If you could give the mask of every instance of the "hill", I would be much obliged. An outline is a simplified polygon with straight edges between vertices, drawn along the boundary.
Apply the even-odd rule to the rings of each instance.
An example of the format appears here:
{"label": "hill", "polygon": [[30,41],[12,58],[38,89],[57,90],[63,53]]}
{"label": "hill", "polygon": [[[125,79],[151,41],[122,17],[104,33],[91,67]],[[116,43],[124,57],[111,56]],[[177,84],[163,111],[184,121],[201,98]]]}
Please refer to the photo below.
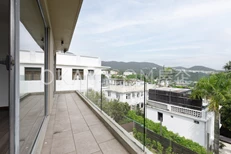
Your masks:
{"label": "hill", "polygon": [[[105,66],[109,66],[113,69],[117,69],[123,72],[129,69],[131,69],[135,71],[136,72],[141,72],[139,71],[145,68],[152,69],[152,68],[156,68],[158,70],[162,68],[163,67],[159,65],[154,63],[146,62],[126,62],[110,61],[102,61],[102,65]],[[180,66],[176,67],[174,67],[172,68],[179,69],[192,70],[209,71],[217,71],[214,69],[203,66],[193,66],[189,68],[184,67]]]}
{"label": "hill", "polygon": [[196,70],[209,71],[217,71],[215,70],[214,69],[203,66],[194,66],[187,69],[190,70]]}
{"label": "hill", "polygon": [[127,70],[131,69],[138,73],[140,72],[140,70],[146,69],[150,69],[154,68],[159,69],[161,68],[161,66],[154,63],[146,62],[125,62],[109,61],[102,61],[102,65],[105,66],[109,66],[113,69],[117,69],[123,72]]}

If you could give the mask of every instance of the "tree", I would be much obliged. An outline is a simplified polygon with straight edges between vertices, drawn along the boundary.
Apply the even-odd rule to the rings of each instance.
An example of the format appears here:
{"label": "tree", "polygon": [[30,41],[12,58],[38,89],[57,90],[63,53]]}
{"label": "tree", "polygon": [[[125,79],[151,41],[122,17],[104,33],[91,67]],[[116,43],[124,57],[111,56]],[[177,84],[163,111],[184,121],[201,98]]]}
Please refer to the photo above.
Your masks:
{"label": "tree", "polygon": [[[118,122],[124,119],[130,109],[130,106],[126,103],[120,102],[117,100],[108,101],[104,94],[103,93],[102,100],[102,109],[105,113],[111,117],[117,122]],[[88,96],[87,96],[93,103],[99,107],[101,107],[101,98],[100,93],[93,90],[88,90]]]}
{"label": "tree", "polygon": [[219,122],[219,105],[221,105],[225,102],[230,99],[230,94],[231,86],[230,77],[231,77],[230,73],[226,73],[222,72],[222,73],[213,74],[208,77],[201,78],[196,85],[192,91],[192,97],[197,99],[200,98],[205,98],[210,102],[208,108],[209,106],[209,110],[214,112],[215,116],[214,121],[214,150],[215,154],[218,154],[219,152],[219,137],[220,133]]}
{"label": "tree", "polygon": [[221,110],[220,111],[221,115],[221,119],[222,127],[223,127],[229,130],[230,132],[231,130],[231,117],[230,119],[231,115],[231,100],[227,100],[229,101],[223,103],[222,106]]}
{"label": "tree", "polygon": [[223,68],[227,71],[230,71],[231,69],[231,61],[230,61],[226,63]]}

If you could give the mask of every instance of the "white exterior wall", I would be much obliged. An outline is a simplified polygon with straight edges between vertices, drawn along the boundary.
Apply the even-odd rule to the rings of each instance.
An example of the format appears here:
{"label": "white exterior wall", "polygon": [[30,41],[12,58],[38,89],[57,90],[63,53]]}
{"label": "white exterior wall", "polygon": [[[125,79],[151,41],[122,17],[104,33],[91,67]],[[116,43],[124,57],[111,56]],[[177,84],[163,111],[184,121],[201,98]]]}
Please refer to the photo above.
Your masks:
{"label": "white exterior wall", "polygon": [[[122,102],[127,102],[131,107],[131,105],[135,105],[140,104],[144,102],[144,96],[141,96],[141,92],[138,92],[140,93],[138,98],[137,96],[137,92],[133,92],[135,93],[135,97],[132,97],[132,92],[128,93],[122,93],[111,91],[105,91],[105,96],[110,100],[114,100],[114,99],[118,100],[118,98],[116,98],[116,94],[118,93],[120,97],[119,96],[119,101]],[[130,94],[130,99],[126,99],[126,94]],[[112,93],[111,94],[111,96],[108,96],[108,92]]]}
{"label": "white exterior wall", "polygon": [[[41,81],[44,81],[44,65],[39,64],[41,65],[25,64],[20,64],[20,95],[22,95],[28,93],[40,92],[44,92],[44,83]],[[25,78],[25,67],[36,68],[41,68],[41,80],[34,80],[26,81]]]}
{"label": "white exterior wall", "polygon": [[[210,134],[209,145],[212,145],[214,133],[213,118],[213,113],[210,113],[210,116],[200,118],[192,117],[169,111],[159,109],[150,107],[151,106],[147,106],[147,118],[155,122],[160,122],[158,119],[158,112],[164,113],[163,114],[163,120],[162,125],[167,127],[167,129],[174,132],[174,133],[178,133],[179,135],[192,140],[198,143],[206,148],[207,146],[207,133],[209,133]],[[195,124],[194,120],[199,121],[199,124]]]}
{"label": "white exterior wall", "polygon": [[[92,89],[96,91],[100,91],[101,81],[101,61],[99,58],[91,57],[80,56],[57,53],[57,61],[56,68],[61,68],[62,70],[62,79],[60,80],[56,80],[56,91],[66,91],[79,90],[84,92],[88,89]],[[44,90],[44,83],[41,81],[44,81],[44,52],[22,51],[20,53],[20,94],[22,95],[26,93],[39,92],[43,92]],[[25,67],[32,67],[41,68],[41,80],[39,80],[25,81]],[[83,69],[84,71],[84,80],[72,80],[72,69]],[[94,70],[94,75],[92,76],[88,76],[88,70]]]}

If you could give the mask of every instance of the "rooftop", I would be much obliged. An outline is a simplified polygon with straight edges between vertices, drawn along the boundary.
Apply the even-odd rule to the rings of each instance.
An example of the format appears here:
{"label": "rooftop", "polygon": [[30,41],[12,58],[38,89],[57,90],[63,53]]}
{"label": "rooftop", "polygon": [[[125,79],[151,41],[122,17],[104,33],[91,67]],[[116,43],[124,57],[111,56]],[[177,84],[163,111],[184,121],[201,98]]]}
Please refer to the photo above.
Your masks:
{"label": "rooftop", "polygon": [[179,93],[181,93],[186,92],[191,90],[189,89],[178,88],[166,87],[157,87],[159,88],[155,88],[155,90],[165,91],[169,91]]}
{"label": "rooftop", "polygon": [[[144,85],[136,85],[132,86],[116,85],[111,85],[105,90],[108,91],[112,91],[120,93],[124,93],[135,92],[143,92],[144,90]],[[153,85],[147,84],[147,90],[153,88]]]}

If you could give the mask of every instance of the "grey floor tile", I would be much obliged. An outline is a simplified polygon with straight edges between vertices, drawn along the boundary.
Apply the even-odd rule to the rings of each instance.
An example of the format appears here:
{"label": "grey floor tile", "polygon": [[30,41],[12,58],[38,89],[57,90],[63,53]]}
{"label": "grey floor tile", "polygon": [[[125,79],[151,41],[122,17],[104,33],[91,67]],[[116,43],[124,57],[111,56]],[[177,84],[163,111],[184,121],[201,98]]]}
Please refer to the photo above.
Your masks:
{"label": "grey floor tile", "polygon": [[99,145],[101,149],[104,154],[128,154],[128,153],[120,143],[115,139],[109,141],[107,141],[100,144]]}
{"label": "grey floor tile", "polygon": [[72,129],[72,130],[74,134],[86,131],[90,130],[89,129],[89,128],[84,119],[83,118],[81,119],[76,120],[72,123],[71,121]]}
{"label": "grey floor tile", "polygon": [[91,154],[104,154],[100,151],[96,152]]}
{"label": "grey floor tile", "polygon": [[106,141],[111,140],[114,138],[113,136],[106,128],[103,124],[98,124],[100,125],[96,125],[90,126],[90,129],[98,143],[101,143]]}
{"label": "grey floor tile", "polygon": [[85,131],[87,132],[83,132],[76,134],[74,134],[74,137],[76,146],[76,150],[78,154],[88,154],[93,153],[99,151],[100,151],[100,149],[98,145],[90,131]]}
{"label": "grey floor tile", "polygon": [[53,135],[53,139],[60,139],[65,138],[69,138],[74,137],[72,135],[72,131],[70,130],[71,131],[67,131],[55,132]]}
{"label": "grey floor tile", "polygon": [[100,120],[94,115],[93,114],[91,115],[84,116],[85,121],[86,121],[89,126],[98,124],[102,124]]}
{"label": "grey floor tile", "polygon": [[51,154],[64,154],[69,153],[75,151],[75,146],[74,142],[73,137],[68,137],[70,138],[56,138],[56,139],[54,138],[52,142]]}

